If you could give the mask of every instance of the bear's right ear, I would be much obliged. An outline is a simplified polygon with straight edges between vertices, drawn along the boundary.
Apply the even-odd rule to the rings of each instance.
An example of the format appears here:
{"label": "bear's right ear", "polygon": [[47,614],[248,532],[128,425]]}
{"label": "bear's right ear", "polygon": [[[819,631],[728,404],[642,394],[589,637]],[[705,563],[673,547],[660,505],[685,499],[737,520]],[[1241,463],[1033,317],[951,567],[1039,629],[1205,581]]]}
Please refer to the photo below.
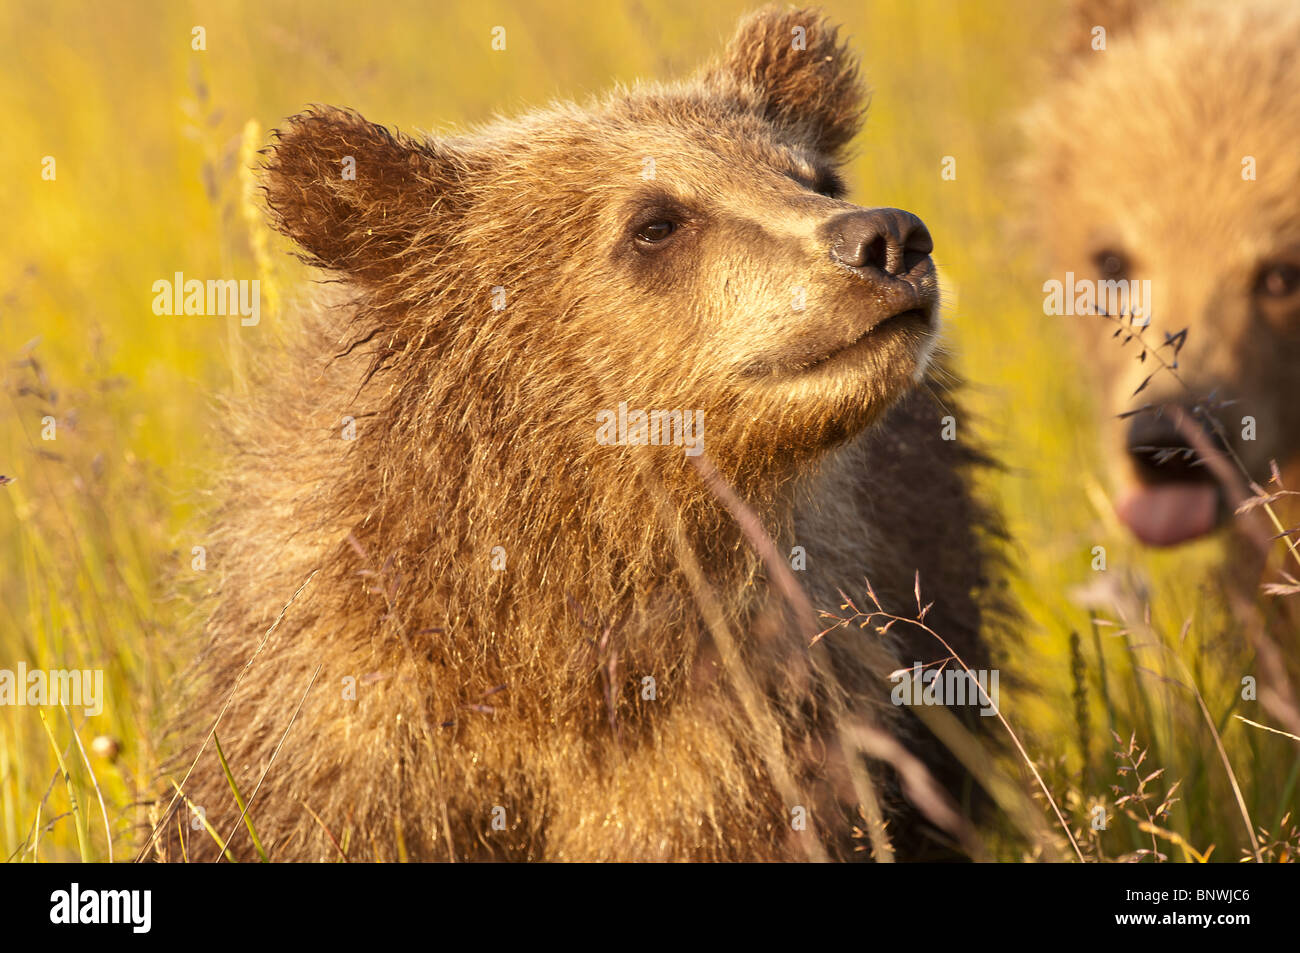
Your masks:
{"label": "bear's right ear", "polygon": [[442,223],[448,218],[467,165],[451,150],[404,136],[369,122],[353,111],[319,106],[290,118],[285,126],[274,133],[272,145],[265,150],[262,181],[272,225],[304,249],[310,262],[365,283],[378,283],[397,275],[440,241]]}
{"label": "bear's right ear", "polygon": [[791,131],[799,139],[830,156],[838,152],[856,135],[866,115],[869,93],[859,77],[857,57],[838,39],[837,29],[817,10],[767,7],[742,19],[721,60],[706,67],[699,78],[711,91],[720,89],[736,97],[744,107],[758,111],[770,121]]}

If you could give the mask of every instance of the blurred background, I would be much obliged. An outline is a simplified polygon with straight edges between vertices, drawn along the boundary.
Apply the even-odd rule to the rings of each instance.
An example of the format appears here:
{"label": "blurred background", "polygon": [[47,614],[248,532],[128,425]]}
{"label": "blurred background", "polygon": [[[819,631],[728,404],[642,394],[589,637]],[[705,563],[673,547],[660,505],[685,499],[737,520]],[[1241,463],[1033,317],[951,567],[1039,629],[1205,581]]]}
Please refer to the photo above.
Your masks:
{"label": "blurred background", "polygon": [[[677,0],[474,2],[56,2],[0,4],[0,36],[8,37],[0,83],[6,130],[0,142],[0,297],[0,472],[13,480],[0,487],[0,667],[104,669],[106,701],[102,715],[0,705],[0,859],[129,859],[142,818],[131,802],[158,785],[153,749],[167,692],[199,628],[190,597],[203,583],[191,567],[213,451],[209,440],[217,395],[243,386],[243,359],[278,335],[306,276],[284,242],[263,226],[247,168],[275,125],[309,103],[341,104],[403,131],[436,130],[601,91],[614,81],[680,76],[718,49],[752,2]],[[1003,673],[1002,706],[1091,857],[1236,860],[1258,839],[1264,860],[1292,857],[1299,747],[1232,717],[1260,718],[1239,691],[1254,662],[1242,619],[1224,609],[1214,577],[1219,539],[1161,554],[1134,545],[1111,515],[1089,399],[1063,331],[1042,315],[1043,267],[1023,234],[1013,169],[1027,148],[1015,120],[1048,79],[1065,16],[1055,3],[877,0],[823,5],[851,36],[876,95],[848,177],[851,201],[911,209],[930,225],[944,278],[948,337],[980,435],[1004,466],[985,475],[982,490],[1004,508],[1017,570],[1010,583],[1026,614],[1018,632],[992,632]],[[151,284],[174,274],[261,278],[261,324],[243,328],[237,318],[155,316]],[[1064,842],[1043,802],[1024,800],[985,831],[992,854],[1007,861],[1057,855]],[[1143,828],[1176,780],[1180,786],[1155,835]],[[1025,765],[1007,757],[1002,768],[1027,791]],[[492,27],[506,27],[507,50],[491,50]],[[1107,548],[1107,572],[1093,571],[1093,546]],[[1116,802],[1159,768],[1135,801]],[[44,157],[55,157],[55,179],[42,179]],[[204,27],[205,50],[192,49],[194,27]],[[44,417],[55,418],[55,440],[43,439]],[[1092,829],[1097,804],[1107,816],[1106,830]]]}

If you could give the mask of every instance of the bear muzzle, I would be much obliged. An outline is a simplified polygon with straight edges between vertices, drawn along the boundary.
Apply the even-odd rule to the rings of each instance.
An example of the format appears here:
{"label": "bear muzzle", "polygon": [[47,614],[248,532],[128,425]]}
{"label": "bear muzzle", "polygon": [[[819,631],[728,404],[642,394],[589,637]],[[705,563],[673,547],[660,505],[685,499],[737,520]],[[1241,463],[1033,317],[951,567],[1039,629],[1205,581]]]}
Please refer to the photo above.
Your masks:
{"label": "bear muzzle", "polygon": [[[1126,448],[1137,480],[1122,493],[1116,505],[1117,516],[1144,544],[1169,547],[1210,533],[1226,517],[1227,509],[1218,483],[1169,413],[1149,411],[1134,416],[1126,434]],[[1222,449],[1222,442],[1211,428],[1203,428],[1206,437],[1217,448]],[[1184,408],[1185,420],[1193,419],[1192,408]]]}

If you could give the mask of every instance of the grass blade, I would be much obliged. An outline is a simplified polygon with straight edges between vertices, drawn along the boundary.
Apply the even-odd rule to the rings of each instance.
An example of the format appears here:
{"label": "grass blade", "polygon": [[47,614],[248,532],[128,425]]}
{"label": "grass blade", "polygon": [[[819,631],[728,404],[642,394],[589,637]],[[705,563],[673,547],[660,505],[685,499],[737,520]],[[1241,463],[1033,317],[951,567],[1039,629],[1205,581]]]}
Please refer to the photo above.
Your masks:
{"label": "grass blade", "polygon": [[255,848],[260,858],[263,863],[269,862],[269,858],[260,841],[256,832],[251,818],[248,814],[245,802],[239,790],[217,736],[214,732],[213,738],[216,751],[222,768],[240,811]]}

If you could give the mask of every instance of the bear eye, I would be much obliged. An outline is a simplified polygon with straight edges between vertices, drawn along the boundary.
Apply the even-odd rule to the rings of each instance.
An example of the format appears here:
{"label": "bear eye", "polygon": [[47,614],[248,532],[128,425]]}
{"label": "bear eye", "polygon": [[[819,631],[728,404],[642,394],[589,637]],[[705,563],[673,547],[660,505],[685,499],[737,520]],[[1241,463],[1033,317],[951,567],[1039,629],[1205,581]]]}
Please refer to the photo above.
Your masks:
{"label": "bear eye", "polygon": [[663,241],[675,232],[677,227],[675,223],[669,220],[656,220],[641,226],[636,233],[636,238],[638,242],[646,244],[655,244]]}
{"label": "bear eye", "polygon": [[1104,279],[1120,279],[1125,277],[1129,274],[1130,268],[1129,262],[1123,252],[1112,249],[1103,249],[1093,254],[1093,262],[1099,275]]}
{"label": "bear eye", "polygon": [[819,167],[814,170],[807,170],[788,172],[787,176],[803,188],[824,196],[835,199],[841,198],[847,191],[844,181],[838,173],[828,168]]}
{"label": "bear eye", "polygon": [[1282,299],[1290,297],[1300,289],[1300,267],[1287,263],[1275,263],[1264,266],[1256,280],[1255,293],[1266,298]]}

